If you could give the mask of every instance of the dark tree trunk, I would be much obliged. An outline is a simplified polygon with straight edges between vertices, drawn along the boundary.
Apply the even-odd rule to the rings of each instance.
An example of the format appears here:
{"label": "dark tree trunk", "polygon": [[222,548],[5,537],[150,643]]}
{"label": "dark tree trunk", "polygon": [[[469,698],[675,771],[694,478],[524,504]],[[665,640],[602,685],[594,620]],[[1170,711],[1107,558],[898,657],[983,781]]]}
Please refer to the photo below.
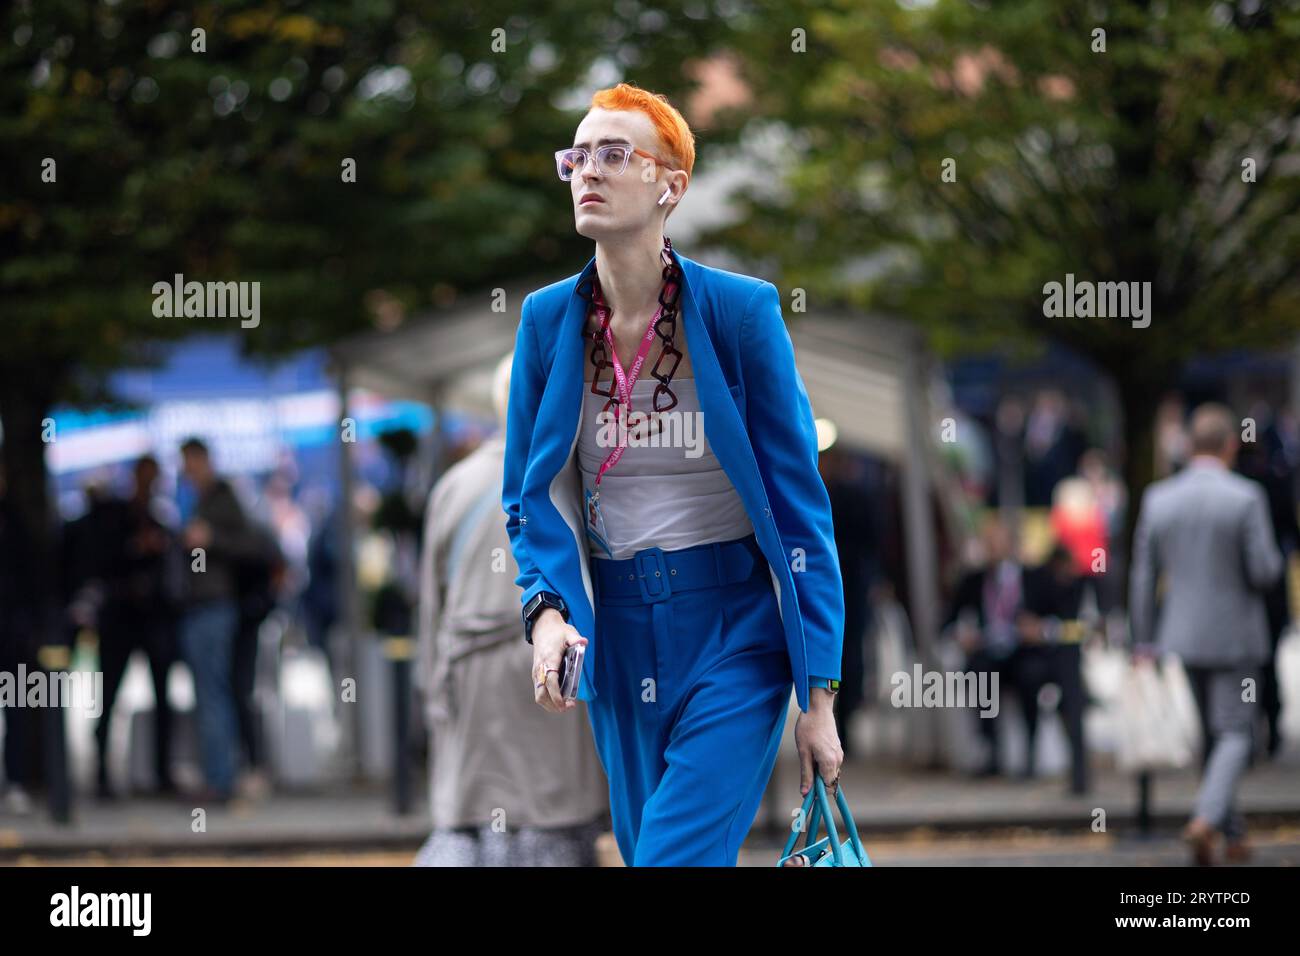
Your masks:
{"label": "dark tree trunk", "polygon": [[[44,422],[57,396],[58,377],[43,365],[19,366],[12,362],[0,366],[0,425],[3,429],[2,455],[6,509],[13,526],[12,545],[17,553],[8,556],[20,581],[10,582],[22,606],[7,608],[12,633],[6,636],[16,660],[30,668],[64,668],[67,662],[41,652],[44,647],[70,644],[68,630],[62,626],[58,524],[51,506],[45,458]],[[54,822],[68,823],[72,816],[61,708],[51,708],[38,720],[20,721],[27,758],[21,772],[29,786],[45,786],[48,797],[48,809]]]}
{"label": "dark tree trunk", "polygon": [[1125,574],[1121,592],[1127,607],[1129,561],[1142,495],[1155,476],[1155,417],[1158,403],[1174,384],[1174,376],[1170,370],[1151,368],[1129,368],[1115,375],[1123,412],[1124,461],[1123,476],[1128,499],[1123,536],[1120,543],[1124,550],[1124,561],[1108,563],[1108,568],[1115,567]]}
{"label": "dark tree trunk", "polygon": [[27,570],[31,589],[29,611],[33,629],[31,640],[36,646],[59,642],[64,636],[58,633],[56,612],[58,595],[57,524],[51,503],[45,457],[47,445],[43,438],[43,422],[48,416],[55,400],[57,379],[47,369],[33,370],[4,365],[0,369],[0,424],[3,428],[2,454],[5,494],[28,554],[19,556]]}

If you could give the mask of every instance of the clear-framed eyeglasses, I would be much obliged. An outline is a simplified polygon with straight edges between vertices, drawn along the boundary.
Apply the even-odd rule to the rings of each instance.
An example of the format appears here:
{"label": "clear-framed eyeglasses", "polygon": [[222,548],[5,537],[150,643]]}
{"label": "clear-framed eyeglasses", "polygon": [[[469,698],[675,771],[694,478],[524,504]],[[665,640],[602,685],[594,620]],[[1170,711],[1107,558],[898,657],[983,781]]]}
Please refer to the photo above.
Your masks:
{"label": "clear-framed eyeglasses", "polygon": [[[630,145],[620,144],[610,144],[599,147],[594,154],[598,171],[605,176],[613,176],[620,175],[624,172],[633,153],[648,158],[666,169],[671,167],[652,154]],[[555,151],[557,173],[562,181],[571,181],[573,177],[586,167],[591,154],[587,149],[580,147],[573,147]]]}

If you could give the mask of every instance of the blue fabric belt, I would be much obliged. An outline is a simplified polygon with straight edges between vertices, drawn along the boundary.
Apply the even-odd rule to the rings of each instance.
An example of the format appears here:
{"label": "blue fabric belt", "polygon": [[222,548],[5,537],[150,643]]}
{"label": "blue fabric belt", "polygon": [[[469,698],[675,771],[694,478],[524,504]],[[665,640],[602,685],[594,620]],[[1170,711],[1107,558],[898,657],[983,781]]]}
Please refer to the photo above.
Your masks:
{"label": "blue fabric belt", "polygon": [[707,588],[747,581],[757,568],[765,565],[765,558],[752,534],[732,541],[700,545],[668,551],[657,548],[642,549],[628,559],[616,560],[592,558],[593,578],[599,599],[636,599],[645,603],[655,603],[666,600],[675,592]]}

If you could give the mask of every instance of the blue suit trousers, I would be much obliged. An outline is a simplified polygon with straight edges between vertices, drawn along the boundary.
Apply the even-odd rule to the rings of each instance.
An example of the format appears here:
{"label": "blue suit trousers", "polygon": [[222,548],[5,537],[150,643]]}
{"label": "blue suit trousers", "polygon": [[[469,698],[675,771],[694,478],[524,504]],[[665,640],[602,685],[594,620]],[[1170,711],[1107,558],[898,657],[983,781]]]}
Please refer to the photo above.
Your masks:
{"label": "blue suit trousers", "polygon": [[[598,693],[587,705],[596,748],[609,782],[611,820],[624,863],[635,866],[734,866],[773,770],[793,688],[793,676],[768,564],[759,554],[745,580],[671,593],[652,600],[642,595],[611,595],[596,587],[594,668]],[[676,553],[647,549],[633,558]]]}

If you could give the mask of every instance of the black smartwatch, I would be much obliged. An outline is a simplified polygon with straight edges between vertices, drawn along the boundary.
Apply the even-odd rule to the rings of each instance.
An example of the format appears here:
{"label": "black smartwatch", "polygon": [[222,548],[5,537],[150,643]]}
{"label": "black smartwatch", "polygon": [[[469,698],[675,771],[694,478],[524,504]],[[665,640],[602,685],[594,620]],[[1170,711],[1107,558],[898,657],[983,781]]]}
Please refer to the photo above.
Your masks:
{"label": "black smartwatch", "polygon": [[566,604],[559,595],[548,591],[540,591],[525,604],[522,613],[524,623],[525,639],[528,643],[532,643],[531,633],[533,625],[538,615],[546,608],[553,608],[561,614],[567,624],[569,618],[569,614]]}

